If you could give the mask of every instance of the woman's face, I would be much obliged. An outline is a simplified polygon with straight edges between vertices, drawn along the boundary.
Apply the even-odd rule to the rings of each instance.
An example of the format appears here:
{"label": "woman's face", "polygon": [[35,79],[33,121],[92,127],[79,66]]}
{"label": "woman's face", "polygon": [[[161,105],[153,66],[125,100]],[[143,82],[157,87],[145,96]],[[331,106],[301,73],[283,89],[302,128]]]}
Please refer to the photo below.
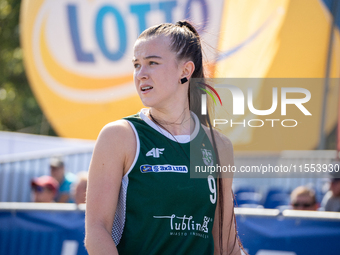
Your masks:
{"label": "woman's face", "polygon": [[180,84],[180,79],[183,78],[183,67],[184,61],[177,61],[175,53],[169,49],[170,39],[164,36],[157,36],[144,39],[140,39],[135,42],[133,63],[134,65],[134,80],[137,91],[144,105],[148,107],[153,107],[162,108],[171,107],[182,102],[186,102],[188,85]]}

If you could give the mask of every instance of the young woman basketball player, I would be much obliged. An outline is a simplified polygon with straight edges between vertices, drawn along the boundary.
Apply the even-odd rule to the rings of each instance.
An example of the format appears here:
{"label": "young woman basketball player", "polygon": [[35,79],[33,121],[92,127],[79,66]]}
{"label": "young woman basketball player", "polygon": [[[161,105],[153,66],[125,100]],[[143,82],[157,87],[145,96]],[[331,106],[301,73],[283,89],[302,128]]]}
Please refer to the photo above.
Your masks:
{"label": "young woman basketball player", "polygon": [[216,178],[210,175],[206,178],[190,178],[191,148],[195,155],[200,155],[195,162],[204,165],[204,160],[211,160],[221,165],[233,165],[233,150],[231,142],[217,131],[212,130],[208,115],[198,117],[202,90],[189,81],[193,78],[204,78],[201,43],[198,33],[188,21],[181,21],[174,24],[162,24],[147,29],[140,35],[135,44],[133,61],[135,86],[140,97],[147,109],[143,109],[137,114],[106,125],[101,131],[96,144],[90,166],[88,183],[86,213],[86,233],[85,244],[89,254],[186,254],[241,254],[234,222],[232,187],[232,178]]}

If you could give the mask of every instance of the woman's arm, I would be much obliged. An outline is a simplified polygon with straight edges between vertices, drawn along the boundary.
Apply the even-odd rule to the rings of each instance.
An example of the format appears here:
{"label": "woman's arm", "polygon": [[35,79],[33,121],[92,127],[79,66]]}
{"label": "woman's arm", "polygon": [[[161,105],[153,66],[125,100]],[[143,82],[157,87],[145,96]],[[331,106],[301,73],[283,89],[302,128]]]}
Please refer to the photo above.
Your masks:
{"label": "woman's arm", "polygon": [[86,230],[85,245],[89,254],[101,255],[102,254],[118,254],[115,244],[111,236],[111,232],[120,190],[121,182],[123,176],[131,166],[135,155],[136,147],[136,141],[134,133],[127,121],[121,120],[107,125],[101,131],[97,140],[90,165],[87,189],[86,202],[86,207],[85,226]]}
{"label": "woman's arm", "polygon": [[[234,208],[232,191],[233,173],[223,173],[222,177],[223,201],[223,206],[224,210],[222,231],[223,235],[223,254],[240,255],[241,253],[240,248],[238,243],[237,234],[235,228],[234,217]],[[231,141],[227,137],[215,130],[213,130],[218,152],[221,166],[233,166],[234,164],[233,147]],[[220,254],[220,247],[219,236],[220,222],[219,218],[220,208],[219,198],[216,207],[214,223],[212,232],[214,239],[214,254]],[[212,144],[212,140],[210,131],[207,127],[203,126],[211,142]],[[219,189],[219,181],[217,186]]]}
{"label": "woman's arm", "polygon": [[[223,254],[240,255],[241,253],[236,233],[235,227],[233,210],[234,208],[233,204],[233,200],[231,190],[232,178],[222,178],[223,185],[224,199],[223,204],[224,202],[224,209],[223,228],[222,226],[223,232],[223,241],[222,239],[223,247]],[[213,227],[214,247],[214,254],[220,254],[219,231],[220,226],[219,221],[219,201],[218,201],[215,213],[215,218]]]}

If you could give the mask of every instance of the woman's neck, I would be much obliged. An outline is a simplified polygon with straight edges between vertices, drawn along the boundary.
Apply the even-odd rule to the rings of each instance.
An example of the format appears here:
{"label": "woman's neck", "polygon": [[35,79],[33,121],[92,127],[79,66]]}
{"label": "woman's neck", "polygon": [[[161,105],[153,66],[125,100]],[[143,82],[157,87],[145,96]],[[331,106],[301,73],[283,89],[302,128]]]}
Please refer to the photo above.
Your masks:
{"label": "woman's neck", "polygon": [[163,128],[173,135],[189,135],[194,131],[195,123],[192,117],[188,106],[187,108],[183,109],[182,108],[182,112],[176,111],[170,111],[158,110],[154,108],[150,108],[148,112],[147,117],[151,120],[157,125]]}

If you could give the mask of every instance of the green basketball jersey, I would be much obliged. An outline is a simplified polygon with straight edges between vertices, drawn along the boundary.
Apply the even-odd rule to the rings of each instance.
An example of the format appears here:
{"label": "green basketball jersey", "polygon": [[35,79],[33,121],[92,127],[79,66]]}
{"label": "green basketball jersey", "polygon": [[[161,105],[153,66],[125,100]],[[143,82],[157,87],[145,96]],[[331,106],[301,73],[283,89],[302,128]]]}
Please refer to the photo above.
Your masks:
{"label": "green basketball jersey", "polygon": [[[200,155],[198,164],[205,165],[203,158],[207,151],[212,155],[213,149],[211,144],[196,115],[192,114],[195,120],[195,129],[191,136],[173,136],[155,124],[146,117],[145,113],[148,109],[144,109],[138,114],[125,118],[134,130],[137,141],[137,149],[134,161],[128,172],[124,175],[112,230],[112,236],[120,255],[129,254],[145,254],[150,255],[157,254],[183,254],[187,255],[194,254],[214,254],[214,247],[212,233],[217,197],[216,179],[211,176],[207,178],[190,178],[190,150],[197,150],[196,155]],[[217,162],[213,156],[211,161]]]}

